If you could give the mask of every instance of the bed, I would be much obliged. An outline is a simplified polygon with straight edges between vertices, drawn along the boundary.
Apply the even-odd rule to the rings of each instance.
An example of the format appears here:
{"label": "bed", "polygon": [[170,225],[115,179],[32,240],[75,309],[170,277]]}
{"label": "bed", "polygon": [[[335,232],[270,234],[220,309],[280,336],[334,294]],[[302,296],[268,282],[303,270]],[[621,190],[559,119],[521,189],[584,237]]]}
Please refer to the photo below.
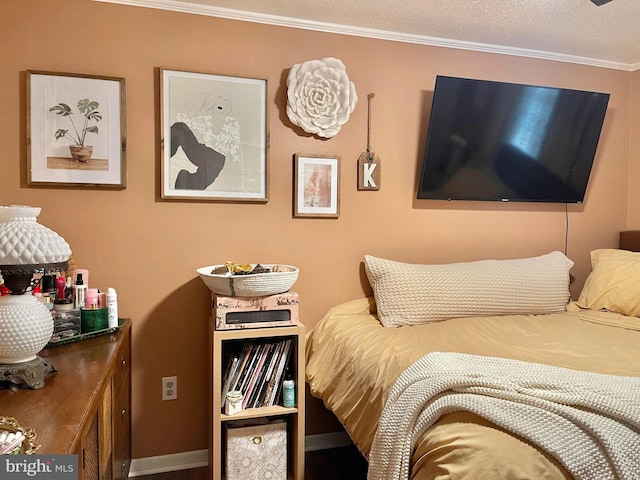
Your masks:
{"label": "bed", "polygon": [[[574,263],[559,252],[528,259],[484,261],[445,265],[412,265],[366,256],[365,267],[375,295],[334,306],[308,335],[306,374],[311,393],[334,413],[362,454],[369,460],[369,478],[454,479],[557,479],[640,478],[640,253],[624,250],[624,246],[640,244],[640,232],[623,232],[619,249],[603,249],[592,252],[592,270],[577,301],[569,300],[569,270]],[[602,394],[607,407],[602,411],[579,405],[577,413],[619,423],[618,414],[622,410],[624,440],[615,445],[587,421],[580,426],[591,436],[598,436],[601,442],[582,449],[581,444],[567,445],[574,425],[564,426],[565,412],[561,410],[557,421],[545,411],[531,422],[567,435],[557,451],[553,445],[559,438],[535,437],[536,424],[523,431],[479,409],[451,403],[424,420],[425,412],[446,396],[440,390],[431,398],[414,400],[442,374],[442,370],[412,391],[403,382],[422,360],[429,359],[431,364],[437,354],[448,360],[497,360],[497,376],[522,369],[525,384],[535,377],[554,384],[533,386],[545,395],[555,395],[584,376],[595,385],[581,383],[585,399],[611,379],[613,387]],[[485,384],[452,388],[455,398],[486,398]],[[413,430],[397,435],[396,444],[384,443],[381,431],[405,428],[405,417]],[[498,406],[495,411],[509,412],[517,422],[530,415]],[[428,305],[415,305],[416,297],[426,297]],[[565,408],[562,396],[555,410]]]}

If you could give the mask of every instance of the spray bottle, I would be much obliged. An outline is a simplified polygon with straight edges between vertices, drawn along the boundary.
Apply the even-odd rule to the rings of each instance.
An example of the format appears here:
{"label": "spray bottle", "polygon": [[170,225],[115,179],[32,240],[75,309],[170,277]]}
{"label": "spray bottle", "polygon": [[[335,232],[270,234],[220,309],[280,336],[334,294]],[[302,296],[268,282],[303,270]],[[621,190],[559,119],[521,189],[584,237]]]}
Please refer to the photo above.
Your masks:
{"label": "spray bottle", "polygon": [[73,288],[74,308],[84,308],[85,306],[86,293],[88,285],[84,284],[82,273],[77,273],[76,281],[72,288]]}
{"label": "spray bottle", "polygon": [[285,379],[283,383],[283,406],[288,408],[292,408],[296,406],[295,382],[292,373],[287,369],[285,376]]}

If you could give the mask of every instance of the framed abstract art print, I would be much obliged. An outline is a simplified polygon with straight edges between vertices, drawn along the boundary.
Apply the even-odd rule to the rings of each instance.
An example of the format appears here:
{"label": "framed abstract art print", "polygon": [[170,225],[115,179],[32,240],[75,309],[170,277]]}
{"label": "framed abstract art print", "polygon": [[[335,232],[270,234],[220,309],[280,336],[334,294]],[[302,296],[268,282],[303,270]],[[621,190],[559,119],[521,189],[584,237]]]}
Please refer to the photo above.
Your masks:
{"label": "framed abstract art print", "polygon": [[339,218],[339,184],[340,176],[339,172],[340,156],[326,156],[299,154],[295,154],[294,181],[294,217],[321,218]]}
{"label": "framed abstract art print", "polygon": [[267,158],[268,143],[267,112],[267,80],[232,76],[161,69],[161,147],[161,198],[167,200],[213,201],[238,202],[268,202],[268,181]]}

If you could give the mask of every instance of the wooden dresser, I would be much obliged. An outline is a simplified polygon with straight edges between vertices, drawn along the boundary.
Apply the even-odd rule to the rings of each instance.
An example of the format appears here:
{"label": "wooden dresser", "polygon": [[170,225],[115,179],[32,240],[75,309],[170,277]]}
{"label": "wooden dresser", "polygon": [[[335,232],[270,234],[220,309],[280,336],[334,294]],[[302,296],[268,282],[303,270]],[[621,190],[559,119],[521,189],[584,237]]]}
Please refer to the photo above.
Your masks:
{"label": "wooden dresser", "polygon": [[131,460],[131,369],[131,322],[127,318],[116,333],[44,350],[39,355],[51,361],[57,372],[45,378],[45,386],[40,390],[0,388],[0,415],[14,417],[22,427],[35,429],[37,436],[36,442],[42,446],[37,454],[77,454],[79,468],[82,474],[77,477],[86,480],[127,479]]}

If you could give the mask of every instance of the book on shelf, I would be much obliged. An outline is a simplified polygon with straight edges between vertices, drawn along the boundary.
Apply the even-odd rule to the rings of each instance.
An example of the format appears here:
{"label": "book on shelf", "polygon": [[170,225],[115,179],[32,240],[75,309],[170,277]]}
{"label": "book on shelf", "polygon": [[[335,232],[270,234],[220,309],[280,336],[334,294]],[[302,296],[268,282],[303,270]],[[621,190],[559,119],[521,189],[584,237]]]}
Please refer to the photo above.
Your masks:
{"label": "book on shelf", "polygon": [[254,343],[252,346],[248,355],[249,357],[242,373],[242,377],[239,382],[236,389],[240,391],[244,395],[246,395],[248,386],[254,372],[255,366],[258,360],[259,352],[262,346],[260,343]]}
{"label": "book on shelf", "polygon": [[226,401],[226,396],[228,392],[236,389],[240,374],[248,357],[248,350],[251,346],[249,343],[244,343],[241,348],[232,348],[227,351],[227,368],[223,377],[223,382],[221,404],[222,408],[224,408]]}
{"label": "book on shelf", "polygon": [[243,395],[243,408],[254,408],[274,405],[279,391],[279,387],[283,380],[284,372],[291,354],[293,342],[291,338],[279,338],[270,340],[245,340],[239,353],[230,353],[226,369],[222,381],[223,408],[225,403],[227,392],[238,389]]}
{"label": "book on shelf", "polygon": [[284,341],[279,341],[274,347],[264,376],[261,385],[259,385],[259,392],[254,405],[256,407],[262,407],[267,406],[266,403],[268,388],[276,365],[283,348],[284,348]]}
{"label": "book on shelf", "polygon": [[275,405],[277,402],[284,378],[284,373],[290,357],[292,349],[292,343],[291,339],[288,339],[285,345],[285,348],[280,358],[276,377],[274,387],[272,390],[271,395],[269,401],[269,405]]}
{"label": "book on shelf", "polygon": [[260,346],[258,353],[256,351],[256,360],[247,385],[242,404],[243,409],[246,408],[250,408],[250,401],[254,398],[255,386],[259,379],[264,373],[263,366],[271,346],[271,343],[265,343]]}
{"label": "book on shelf", "polygon": [[250,354],[253,348],[253,343],[245,343],[243,346],[241,354],[240,353],[238,368],[234,380],[230,383],[228,391],[240,390],[240,386],[243,380],[246,375],[247,369],[247,364],[250,358]]}
{"label": "book on shelf", "polygon": [[249,398],[244,408],[253,408],[260,407],[259,398],[263,389],[264,380],[269,376],[269,367],[272,362],[279,343],[270,343],[267,351],[264,356],[264,360],[253,387],[249,394]]}
{"label": "book on shelf", "polygon": [[226,396],[229,390],[230,386],[234,380],[238,370],[240,355],[230,355],[227,364],[223,378],[224,379],[222,391],[221,405],[224,408],[226,400]]}

